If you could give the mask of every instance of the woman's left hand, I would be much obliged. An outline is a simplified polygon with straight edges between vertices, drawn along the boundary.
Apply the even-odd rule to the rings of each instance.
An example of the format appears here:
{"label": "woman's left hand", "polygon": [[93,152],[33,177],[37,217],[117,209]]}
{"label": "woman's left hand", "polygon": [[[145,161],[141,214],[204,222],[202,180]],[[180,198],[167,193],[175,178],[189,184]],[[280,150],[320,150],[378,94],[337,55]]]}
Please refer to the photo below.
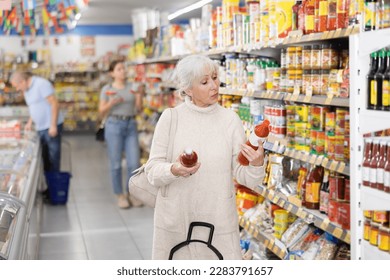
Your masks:
{"label": "woman's left hand", "polygon": [[263,144],[261,140],[259,140],[259,146],[257,150],[255,150],[250,146],[246,144],[242,144],[242,152],[244,156],[248,159],[250,165],[255,166],[263,166],[264,162],[264,153]]}

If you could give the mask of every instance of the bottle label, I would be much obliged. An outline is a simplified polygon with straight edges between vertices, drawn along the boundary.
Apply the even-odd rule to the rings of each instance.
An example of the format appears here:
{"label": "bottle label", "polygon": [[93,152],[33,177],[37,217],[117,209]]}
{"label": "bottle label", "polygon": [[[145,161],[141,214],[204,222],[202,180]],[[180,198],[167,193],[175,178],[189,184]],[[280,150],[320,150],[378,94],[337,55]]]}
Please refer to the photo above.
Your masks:
{"label": "bottle label", "polygon": [[376,81],[372,80],[370,84],[370,105],[377,105],[377,90]]}
{"label": "bottle label", "polygon": [[376,2],[367,2],[365,3],[364,16],[364,23],[366,27],[373,28],[375,27],[376,11]]}
{"label": "bottle label", "polygon": [[382,184],[384,183],[384,170],[383,168],[379,168],[378,167],[376,176],[377,180],[377,183]]}
{"label": "bottle label", "polygon": [[307,182],[306,185],[306,192],[305,197],[307,202],[313,203],[317,203],[319,202],[319,198],[320,188],[321,183],[316,182],[310,183]]}
{"label": "bottle label", "polygon": [[319,4],[319,16],[327,16],[328,14],[328,1],[320,1]]}
{"label": "bottle label", "polygon": [[370,181],[370,168],[368,167],[363,167],[363,181],[367,181],[366,182]]}
{"label": "bottle label", "polygon": [[249,137],[249,142],[250,142],[252,146],[256,147],[260,146],[259,145],[258,141],[260,140],[264,143],[266,139],[264,138],[259,137],[253,132],[252,132]]}
{"label": "bottle label", "polygon": [[370,183],[376,184],[377,182],[377,175],[376,168],[370,168],[370,180],[369,178]]}
{"label": "bottle label", "polygon": [[390,171],[385,171],[384,176],[384,186],[386,186],[390,187]]}
{"label": "bottle label", "polygon": [[321,191],[320,194],[320,211],[327,213],[328,211],[329,197],[329,193],[324,191]]}
{"label": "bottle label", "polygon": [[390,104],[390,85],[389,81],[385,80],[383,82],[383,86],[382,90],[383,90],[382,100],[383,106],[389,106]]}

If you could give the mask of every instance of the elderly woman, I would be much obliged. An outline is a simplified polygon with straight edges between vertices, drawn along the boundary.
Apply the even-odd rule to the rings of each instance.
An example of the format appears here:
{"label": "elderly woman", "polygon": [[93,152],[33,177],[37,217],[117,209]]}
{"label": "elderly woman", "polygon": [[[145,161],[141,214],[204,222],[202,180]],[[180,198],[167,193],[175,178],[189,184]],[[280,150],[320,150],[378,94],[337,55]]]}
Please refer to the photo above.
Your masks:
{"label": "elderly woman", "polygon": [[[219,82],[218,75],[218,66],[207,57],[199,55],[193,55],[183,58],[176,66],[176,79],[178,83],[180,92],[185,96],[185,102],[174,109],[177,113],[177,129],[174,139],[168,139],[169,129],[171,121],[171,114],[169,110],[164,111],[156,127],[152,144],[150,156],[145,168],[146,175],[151,184],[159,188],[155,208],[153,250],[152,255],[153,259],[168,259],[171,248],[186,239],[191,222],[203,222],[212,224],[215,228],[212,244],[222,255],[224,259],[241,259],[241,253],[239,241],[239,231],[233,178],[245,186],[253,187],[261,182],[265,173],[264,165],[264,151],[261,145],[257,151],[246,145],[244,129],[241,121],[235,112],[221,107],[218,103]],[[199,243],[192,243],[175,253],[174,259],[216,259],[216,255],[206,245]],[[198,162],[194,167],[186,168],[179,162],[179,157],[185,148],[192,148],[198,155]],[[209,236],[210,229],[203,227],[195,227],[192,233],[192,239],[207,241]],[[240,166],[237,161],[237,156],[241,150],[250,163],[250,166]],[[169,163],[167,159],[168,142],[173,141],[173,158],[177,160]]]}

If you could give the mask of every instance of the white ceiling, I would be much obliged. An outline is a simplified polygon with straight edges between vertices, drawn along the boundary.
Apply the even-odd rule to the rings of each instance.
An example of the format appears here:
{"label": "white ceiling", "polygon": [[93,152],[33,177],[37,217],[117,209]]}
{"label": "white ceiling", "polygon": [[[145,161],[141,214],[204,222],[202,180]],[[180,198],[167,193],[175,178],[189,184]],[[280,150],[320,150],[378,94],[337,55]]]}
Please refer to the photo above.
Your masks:
{"label": "white ceiling", "polygon": [[[82,11],[82,16],[79,22],[80,25],[97,24],[131,24],[131,15],[134,10],[145,8],[152,9],[157,9],[161,12],[166,12],[171,13],[177,10],[185,7],[198,1],[199,0],[108,0],[90,0],[87,8]],[[178,19],[182,19],[194,17],[200,17],[201,13],[201,8],[195,11],[179,17]],[[220,4],[222,0],[213,0],[213,5]]]}

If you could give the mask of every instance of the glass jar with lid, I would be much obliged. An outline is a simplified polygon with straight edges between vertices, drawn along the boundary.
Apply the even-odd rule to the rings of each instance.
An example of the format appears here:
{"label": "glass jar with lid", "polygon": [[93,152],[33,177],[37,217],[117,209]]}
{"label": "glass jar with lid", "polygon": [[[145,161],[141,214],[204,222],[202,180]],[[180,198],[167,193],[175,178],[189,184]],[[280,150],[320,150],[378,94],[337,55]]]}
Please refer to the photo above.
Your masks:
{"label": "glass jar with lid", "polygon": [[298,87],[300,92],[301,92],[303,70],[298,69],[296,70],[287,70],[287,86],[286,91],[289,93],[293,93],[295,87]]}
{"label": "glass jar with lid", "polygon": [[302,54],[302,69],[307,70],[307,69],[311,69],[311,51],[312,47],[311,45],[307,45],[303,47]]}
{"label": "glass jar with lid", "polygon": [[321,54],[320,45],[314,45],[312,46],[311,55],[311,69],[321,69]]}
{"label": "glass jar with lid", "polygon": [[364,223],[364,227],[363,238],[368,241],[369,241],[370,237],[371,221],[369,219],[365,219]]}
{"label": "glass jar with lid", "polygon": [[284,47],[281,51],[281,69],[283,70],[287,69],[287,51]]}
{"label": "glass jar with lid", "polygon": [[378,236],[378,248],[383,251],[389,251],[390,234],[390,230],[388,226],[385,226],[383,225],[379,227]]}
{"label": "glass jar with lid", "polygon": [[321,69],[332,69],[331,60],[331,45],[329,44],[324,44],[322,45],[321,46]]}
{"label": "glass jar with lid", "polygon": [[286,59],[286,68],[287,70],[291,70],[295,69],[296,59],[296,47],[289,47],[287,48]]}
{"label": "glass jar with lid", "polygon": [[321,94],[321,79],[320,70],[311,70],[311,82],[313,95],[317,95]]}
{"label": "glass jar with lid", "polygon": [[302,93],[306,95],[308,91],[309,87],[311,87],[311,70],[303,70],[302,81]]}
{"label": "glass jar with lid", "polygon": [[325,69],[321,70],[320,87],[320,94],[322,95],[326,95],[328,92],[329,82],[330,70],[328,69]]}
{"label": "glass jar with lid", "polygon": [[303,61],[302,54],[302,47],[298,46],[300,47],[295,47],[295,54],[294,69],[302,69],[302,59]]}
{"label": "glass jar with lid", "polygon": [[378,244],[378,240],[379,224],[374,222],[371,222],[370,230],[370,234],[369,243],[374,246],[377,246]]}

